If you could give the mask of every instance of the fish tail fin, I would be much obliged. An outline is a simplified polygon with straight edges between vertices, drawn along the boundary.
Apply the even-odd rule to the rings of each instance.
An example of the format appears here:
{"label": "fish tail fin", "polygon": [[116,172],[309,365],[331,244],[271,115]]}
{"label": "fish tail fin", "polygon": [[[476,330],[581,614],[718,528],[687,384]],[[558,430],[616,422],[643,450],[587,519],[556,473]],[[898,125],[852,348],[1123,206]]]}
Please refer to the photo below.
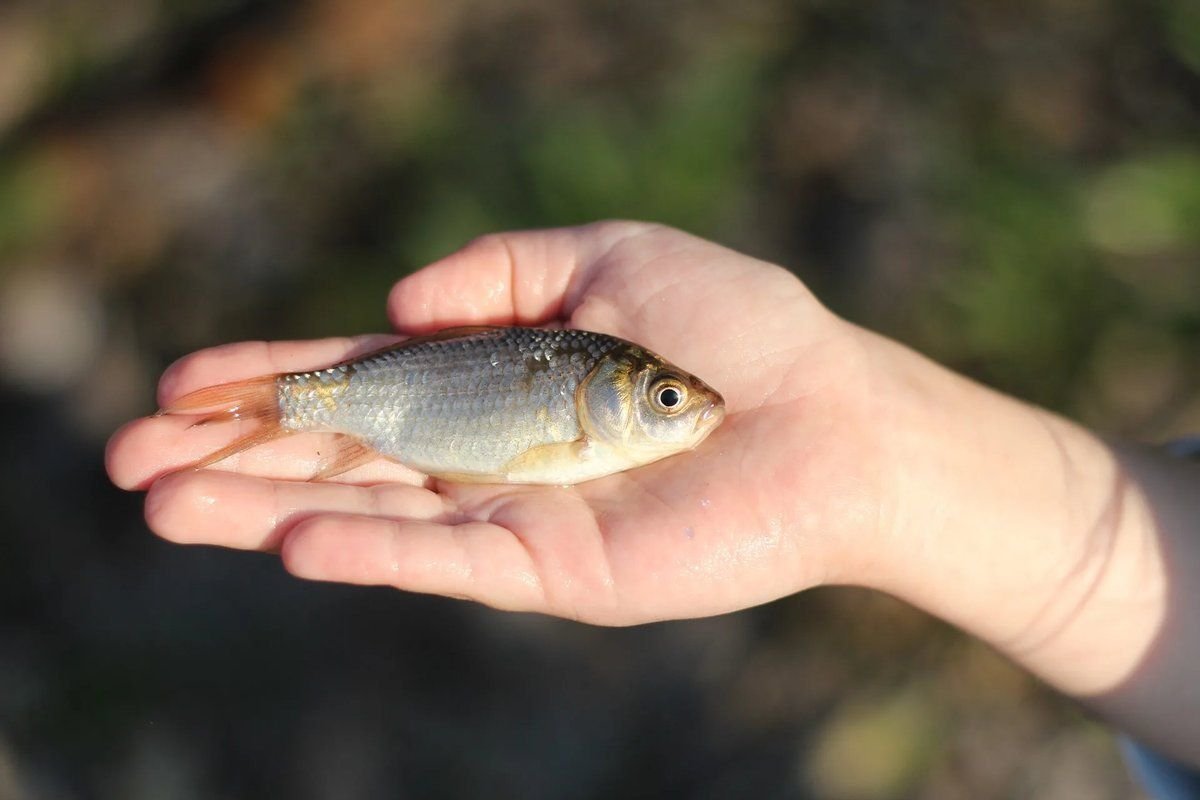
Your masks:
{"label": "fish tail fin", "polygon": [[278,422],[280,416],[277,377],[271,375],[207,387],[185,394],[159,410],[156,415],[204,415],[194,424],[245,419]]}
{"label": "fish tail fin", "polygon": [[229,457],[264,443],[289,435],[294,432],[283,429],[276,421],[263,426],[248,434],[239,437],[229,444],[185,466],[185,469],[201,469],[221,461]]}
{"label": "fish tail fin", "polygon": [[184,395],[159,410],[156,415],[200,415],[194,426],[223,421],[252,420],[262,423],[257,429],[236,439],[227,445],[190,464],[184,468],[200,469],[263,443],[288,435],[293,432],[282,427],[278,395],[277,376],[271,375],[203,388]]}

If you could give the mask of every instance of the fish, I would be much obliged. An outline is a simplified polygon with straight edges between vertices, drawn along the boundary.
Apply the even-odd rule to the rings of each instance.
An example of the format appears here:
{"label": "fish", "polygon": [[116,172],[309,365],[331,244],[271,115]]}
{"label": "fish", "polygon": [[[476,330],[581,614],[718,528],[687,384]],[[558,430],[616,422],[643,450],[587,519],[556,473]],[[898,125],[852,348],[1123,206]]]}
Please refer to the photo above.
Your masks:
{"label": "fish", "polygon": [[257,428],[183,468],[199,469],[280,437],[305,432],[340,433],[334,453],[322,462],[310,480],[327,480],[382,456],[427,474],[453,482],[572,485],[641,466],[696,448],[725,417],[724,399],[713,387],[640,345],[606,334],[574,329],[475,326],[446,329],[430,335],[412,338],[323,369],[262,376],[195,390],[161,408],[159,415],[200,415],[197,425],[230,420],[257,420]]}

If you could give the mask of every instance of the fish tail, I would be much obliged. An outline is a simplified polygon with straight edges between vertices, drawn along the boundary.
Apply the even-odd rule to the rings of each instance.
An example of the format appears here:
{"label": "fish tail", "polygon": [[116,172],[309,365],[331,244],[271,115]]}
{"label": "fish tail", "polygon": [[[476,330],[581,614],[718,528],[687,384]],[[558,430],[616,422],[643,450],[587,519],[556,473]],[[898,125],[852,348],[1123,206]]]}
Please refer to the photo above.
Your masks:
{"label": "fish tail", "polygon": [[229,457],[259,445],[294,433],[283,428],[277,422],[259,428],[252,432],[236,439],[229,444],[187,465],[184,469],[201,469],[221,461]]}
{"label": "fish tail", "polygon": [[278,421],[280,417],[277,376],[271,375],[207,387],[186,394],[160,409],[156,415],[205,415],[197,423],[246,419]]}
{"label": "fish tail", "polygon": [[278,391],[277,376],[271,375],[203,388],[184,395],[159,410],[156,415],[197,415],[201,417],[192,426],[224,421],[251,420],[261,423],[257,429],[236,439],[229,444],[188,465],[192,469],[200,469],[263,443],[288,435],[293,432],[282,427]]}

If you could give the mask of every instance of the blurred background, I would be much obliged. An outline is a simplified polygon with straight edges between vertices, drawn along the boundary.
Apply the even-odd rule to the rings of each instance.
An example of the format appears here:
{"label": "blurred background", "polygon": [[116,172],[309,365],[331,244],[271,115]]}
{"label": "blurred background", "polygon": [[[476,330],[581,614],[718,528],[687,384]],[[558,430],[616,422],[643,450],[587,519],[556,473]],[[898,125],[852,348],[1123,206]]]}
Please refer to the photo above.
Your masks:
{"label": "blurred background", "polygon": [[617,216],[664,221],[793,268],[836,310],[987,382],[1108,431],[1154,440],[1200,428],[1200,4],[1183,0],[995,0],[980,2],[461,0],[5,0],[0,6],[0,388],[0,799],[82,798],[725,797],[798,798],[1136,798],[1107,730],[973,642],[891,600],[859,591],[818,590],[751,611],[708,620],[609,631],[391,591],[308,584],[289,578],[271,556],[165,545],[145,530],[138,497],[110,488],[102,472],[103,441],[120,422],[152,410],[156,374],[191,349],[241,338],[309,337],[385,330],[384,295],[396,278],[483,232]]}

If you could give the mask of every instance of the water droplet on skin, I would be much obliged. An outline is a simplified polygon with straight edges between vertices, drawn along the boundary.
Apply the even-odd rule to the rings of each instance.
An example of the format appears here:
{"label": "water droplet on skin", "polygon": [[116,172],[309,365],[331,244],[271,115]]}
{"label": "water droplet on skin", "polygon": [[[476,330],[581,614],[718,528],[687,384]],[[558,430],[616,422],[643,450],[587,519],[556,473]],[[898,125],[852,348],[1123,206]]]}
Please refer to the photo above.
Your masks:
{"label": "water droplet on skin", "polygon": [[684,533],[689,540],[694,539],[695,535],[694,529],[690,526],[684,528]]}
{"label": "water droplet on skin", "polygon": [[699,501],[699,505],[703,508],[709,508],[711,505],[711,499],[707,498],[703,498]]}

